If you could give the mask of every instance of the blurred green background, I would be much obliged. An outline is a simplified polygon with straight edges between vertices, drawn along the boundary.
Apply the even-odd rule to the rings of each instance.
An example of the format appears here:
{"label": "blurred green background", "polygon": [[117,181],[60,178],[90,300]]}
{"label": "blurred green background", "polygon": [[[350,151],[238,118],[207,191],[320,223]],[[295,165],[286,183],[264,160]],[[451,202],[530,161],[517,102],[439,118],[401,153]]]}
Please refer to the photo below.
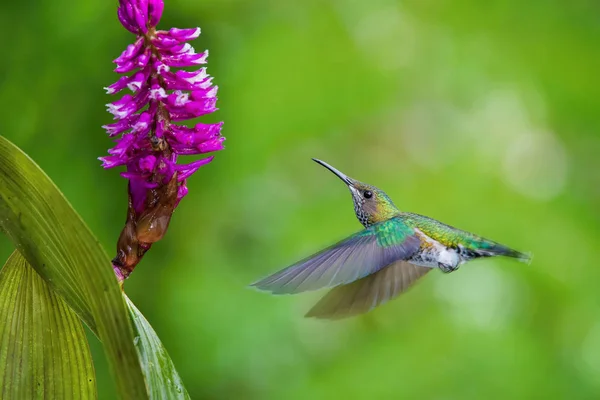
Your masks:
{"label": "blurred green background", "polygon": [[[126,291],[159,333],[193,399],[365,399],[600,398],[600,269],[595,258],[600,242],[600,77],[600,8],[596,1],[403,1],[167,0],[160,28],[202,26],[203,34],[193,44],[197,50],[210,49],[208,70],[219,86],[219,112],[203,121],[223,120],[227,148],[189,180],[190,193],[176,211],[166,238],[152,248],[126,284]],[[0,64],[0,132],[28,152],[48,172],[112,255],[126,214],[126,181],[114,170],[104,171],[97,160],[112,144],[100,126],[112,121],[103,104],[114,100],[101,89],[117,79],[112,62],[133,38],[116,20],[116,1],[37,1],[1,2],[2,60]],[[401,209],[427,215],[536,255],[531,267],[508,260],[478,260],[449,275],[434,272],[403,297],[365,316],[332,324],[302,318],[321,293],[276,298],[248,289],[245,285],[359,229],[346,187],[332,175],[311,161],[311,157],[324,159],[351,176],[384,188]],[[114,389],[99,342],[92,340],[101,399],[114,399]],[[0,242],[1,257],[7,258],[12,249],[7,239]]]}

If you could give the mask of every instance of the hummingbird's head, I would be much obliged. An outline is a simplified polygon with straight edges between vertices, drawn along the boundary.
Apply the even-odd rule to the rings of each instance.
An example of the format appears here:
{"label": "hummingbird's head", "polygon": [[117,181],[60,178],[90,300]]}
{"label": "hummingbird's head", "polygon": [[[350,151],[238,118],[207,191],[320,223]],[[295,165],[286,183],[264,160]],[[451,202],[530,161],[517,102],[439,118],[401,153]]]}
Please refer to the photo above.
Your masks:
{"label": "hummingbird's head", "polygon": [[387,220],[397,215],[399,211],[387,194],[376,187],[356,180],[349,177],[325,162],[313,158],[314,161],[328,169],[341,179],[349,188],[353,198],[355,214],[359,221],[366,227],[378,222]]}

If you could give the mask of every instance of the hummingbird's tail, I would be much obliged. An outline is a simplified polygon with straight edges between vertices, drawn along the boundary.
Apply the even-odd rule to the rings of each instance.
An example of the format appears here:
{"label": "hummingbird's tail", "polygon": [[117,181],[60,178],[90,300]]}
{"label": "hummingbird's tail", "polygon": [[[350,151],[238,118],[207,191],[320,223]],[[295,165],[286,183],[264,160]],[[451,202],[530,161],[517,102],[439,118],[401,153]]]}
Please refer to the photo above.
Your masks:
{"label": "hummingbird's tail", "polygon": [[478,245],[475,252],[479,257],[484,257],[501,256],[513,258],[517,259],[518,261],[530,264],[532,259],[532,253],[526,253],[520,252],[498,243],[490,241],[483,239]]}

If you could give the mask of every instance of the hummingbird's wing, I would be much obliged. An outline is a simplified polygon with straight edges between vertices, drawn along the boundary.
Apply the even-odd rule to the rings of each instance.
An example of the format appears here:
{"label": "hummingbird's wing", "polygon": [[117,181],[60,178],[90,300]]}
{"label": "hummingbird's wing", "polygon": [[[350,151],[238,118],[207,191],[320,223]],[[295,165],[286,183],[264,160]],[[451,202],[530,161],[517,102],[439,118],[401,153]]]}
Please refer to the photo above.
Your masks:
{"label": "hummingbird's wing", "polygon": [[398,261],[373,274],[352,283],[334,288],[330,291],[307,313],[305,317],[313,317],[323,319],[341,319],[365,313],[387,302],[406,290],[417,280],[431,270],[431,268],[417,266],[404,261]]}
{"label": "hummingbird's wing", "polygon": [[289,267],[253,284],[257,288],[277,294],[290,294],[347,284],[374,273],[398,260],[406,260],[416,252],[420,246],[420,240],[414,229],[409,227],[399,218],[394,218],[373,225],[368,228],[353,235],[344,240]]}

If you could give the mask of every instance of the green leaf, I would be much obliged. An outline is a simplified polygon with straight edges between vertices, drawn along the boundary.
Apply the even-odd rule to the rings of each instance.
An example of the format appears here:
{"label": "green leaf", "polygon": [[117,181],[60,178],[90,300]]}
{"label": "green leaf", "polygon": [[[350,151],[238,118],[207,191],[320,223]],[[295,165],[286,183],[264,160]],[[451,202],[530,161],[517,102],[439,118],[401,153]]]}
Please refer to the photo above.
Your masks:
{"label": "green leaf", "polygon": [[44,280],[35,272],[18,251],[14,251],[0,273],[0,399],[31,399],[35,398],[56,399],[96,399],[96,384],[92,360],[83,326],[75,313],[52,291]]}
{"label": "green leaf", "polygon": [[190,398],[166,350],[149,323],[126,295],[125,296],[126,300],[134,327],[135,337],[134,342],[136,346],[148,387],[148,392],[151,399],[190,399]]}
{"label": "green leaf", "polygon": [[6,232],[20,252],[29,263],[97,335],[102,342],[121,397],[125,399],[144,399],[148,397],[139,361],[133,341],[133,333],[123,297],[113,272],[109,258],[82,220],[49,178],[34,162],[17,147],[0,135],[0,228]]}

